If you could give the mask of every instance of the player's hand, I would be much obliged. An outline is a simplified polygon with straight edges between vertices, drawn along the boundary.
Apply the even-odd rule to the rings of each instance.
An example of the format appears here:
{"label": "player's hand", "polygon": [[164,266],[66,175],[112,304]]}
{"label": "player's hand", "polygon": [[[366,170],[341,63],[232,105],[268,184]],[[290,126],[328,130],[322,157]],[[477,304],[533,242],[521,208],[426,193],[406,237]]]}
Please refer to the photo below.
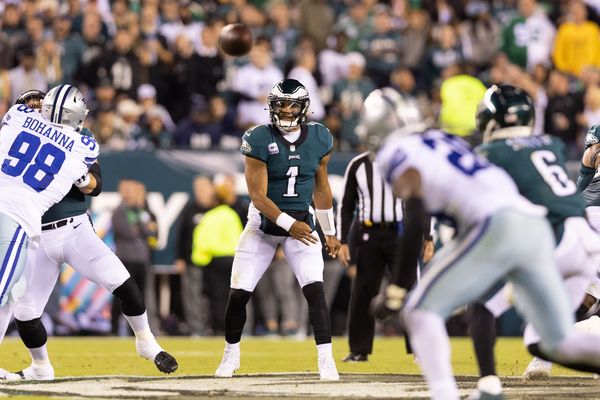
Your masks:
{"label": "player's hand", "polygon": [[300,241],[308,246],[318,243],[319,239],[312,236],[312,232],[310,226],[304,222],[300,221],[295,221],[289,231],[290,236]]}
{"label": "player's hand", "polygon": [[423,246],[422,259],[424,263],[428,263],[434,255],[435,249],[433,242],[434,241],[428,240],[423,241]]}
{"label": "player's hand", "polygon": [[346,267],[349,267],[349,263],[351,259],[349,246],[346,244],[341,244],[341,246],[338,253],[338,258],[342,264]]}
{"label": "player's hand", "polygon": [[187,267],[186,262],[184,259],[176,259],[174,265],[176,270],[178,274],[182,274],[185,273]]}
{"label": "player's hand", "polygon": [[335,259],[341,247],[341,244],[335,235],[325,235],[326,243],[326,245],[328,249],[328,254]]}

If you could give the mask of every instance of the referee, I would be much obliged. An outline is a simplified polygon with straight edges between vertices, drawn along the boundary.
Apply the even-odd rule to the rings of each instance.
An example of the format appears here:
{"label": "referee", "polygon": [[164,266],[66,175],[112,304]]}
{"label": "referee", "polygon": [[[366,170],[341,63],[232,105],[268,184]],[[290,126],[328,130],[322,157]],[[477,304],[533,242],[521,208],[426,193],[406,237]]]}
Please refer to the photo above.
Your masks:
{"label": "referee", "polygon": [[[384,181],[375,162],[370,161],[369,152],[364,152],[351,160],[345,172],[344,181],[344,195],[337,212],[338,238],[342,244],[339,254],[339,259],[346,267],[350,263],[350,250],[348,243],[350,227],[356,214],[356,238],[352,241],[357,248],[352,250],[356,257],[356,275],[354,280],[350,304],[349,319],[349,340],[350,354],[343,359],[344,362],[352,362],[367,361],[373,346],[375,322],[369,309],[371,301],[378,293],[386,269],[391,273],[397,247],[398,236],[402,229],[403,210],[401,201],[394,196],[390,187]],[[407,277],[413,281],[417,278],[415,270],[415,277]]]}

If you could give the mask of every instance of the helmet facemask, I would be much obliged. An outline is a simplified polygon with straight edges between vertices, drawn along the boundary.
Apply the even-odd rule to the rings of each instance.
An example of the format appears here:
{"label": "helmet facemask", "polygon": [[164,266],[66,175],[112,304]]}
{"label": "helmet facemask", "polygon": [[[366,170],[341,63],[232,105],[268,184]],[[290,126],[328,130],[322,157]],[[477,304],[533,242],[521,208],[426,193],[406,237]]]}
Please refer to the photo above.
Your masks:
{"label": "helmet facemask", "polygon": [[303,123],[307,120],[307,114],[309,103],[308,99],[301,99],[275,98],[269,100],[269,106],[271,121],[281,129],[287,132],[294,131]]}

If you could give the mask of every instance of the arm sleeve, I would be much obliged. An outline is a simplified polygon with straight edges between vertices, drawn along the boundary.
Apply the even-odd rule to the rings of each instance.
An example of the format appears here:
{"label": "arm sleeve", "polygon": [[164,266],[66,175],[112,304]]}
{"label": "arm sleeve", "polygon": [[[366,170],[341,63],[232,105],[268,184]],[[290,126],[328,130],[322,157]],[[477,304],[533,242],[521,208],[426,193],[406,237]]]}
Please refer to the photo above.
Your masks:
{"label": "arm sleeve", "polygon": [[93,197],[97,196],[101,193],[102,189],[102,176],[100,167],[98,162],[95,162],[90,168],[89,173],[95,178],[96,182],[96,186],[93,191],[88,194],[89,196],[93,196]]}
{"label": "arm sleeve", "polygon": [[353,218],[358,196],[358,187],[355,174],[359,164],[355,159],[347,166],[344,178],[344,193],[341,201],[338,207],[337,224],[338,239],[339,239],[341,243],[348,243],[348,236]]}
{"label": "arm sleeve", "polygon": [[251,157],[264,162],[267,162],[268,158],[268,153],[267,144],[262,141],[260,135],[262,132],[256,128],[246,131],[242,138],[242,143],[240,148],[240,152],[247,157]]}
{"label": "arm sleeve", "polygon": [[398,253],[392,273],[392,282],[408,291],[416,279],[416,274],[418,261],[421,251],[424,233],[429,230],[425,225],[426,215],[422,199],[418,198],[410,198],[405,201],[405,212],[403,221],[404,225],[404,233],[399,239]]}
{"label": "arm sleeve", "polygon": [[592,168],[584,166],[582,163],[579,171],[580,173],[577,179],[577,187],[581,193],[582,192],[588,187],[588,186],[592,180],[596,172],[596,170]]}

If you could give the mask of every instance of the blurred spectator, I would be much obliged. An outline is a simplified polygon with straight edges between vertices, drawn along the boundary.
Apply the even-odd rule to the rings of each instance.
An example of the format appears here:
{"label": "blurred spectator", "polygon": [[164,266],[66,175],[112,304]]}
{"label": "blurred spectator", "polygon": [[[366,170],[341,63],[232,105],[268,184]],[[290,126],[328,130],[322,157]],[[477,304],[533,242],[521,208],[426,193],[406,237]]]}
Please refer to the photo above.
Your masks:
{"label": "blurred spectator", "polygon": [[95,14],[89,13],[84,16],[82,23],[82,37],[85,43],[85,49],[81,57],[81,62],[75,74],[74,78],[77,83],[82,83],[91,88],[98,86],[98,71],[100,67],[102,55],[105,53],[106,45],[106,39],[101,32],[102,24],[101,18],[99,14]]}
{"label": "blurred spectator", "polygon": [[56,42],[52,38],[47,38],[38,49],[36,59],[36,67],[44,76],[48,84],[48,87],[55,87],[63,81],[61,59]]}
{"label": "blurred spectator", "polygon": [[369,93],[375,89],[375,85],[370,78],[363,75],[366,63],[364,56],[360,53],[356,52],[351,52],[346,57],[346,62],[349,68],[347,78],[340,81],[334,85],[333,96],[333,107],[339,110],[341,119],[341,135],[340,139],[351,149],[357,149],[360,143],[355,131],[359,121],[360,111],[362,107],[362,103]]}
{"label": "blurred spectator", "polygon": [[576,0],[571,0],[569,7],[568,21],[560,25],[557,33],[552,56],[556,68],[564,72],[579,76],[583,68],[587,66],[600,66],[600,30],[597,24],[587,20],[587,11],[586,6],[582,1]]}
{"label": "blurred spectator", "polygon": [[4,11],[0,25],[2,32],[5,36],[2,42],[3,46],[0,46],[0,52],[5,53],[6,62],[5,68],[11,68],[14,66],[13,61],[13,57],[16,56],[16,52],[18,48],[28,43],[29,41],[25,28],[24,21],[17,3],[9,2],[5,4]]}
{"label": "blurred spectator", "polygon": [[171,132],[175,129],[175,125],[171,117],[166,108],[159,104],[157,104],[156,94],[156,90],[154,86],[150,84],[143,84],[138,87],[137,96],[138,104],[140,104],[142,109],[141,124],[145,124],[147,119],[147,114],[150,110],[154,113],[159,115],[167,131]]}
{"label": "blurred spectator", "polygon": [[444,69],[443,80],[440,91],[441,100],[440,123],[441,128],[450,133],[461,136],[468,136],[472,134],[476,127],[476,115],[478,106],[485,94],[486,88],[480,80],[467,74],[462,66],[454,65]]}
{"label": "blurred spectator", "polygon": [[546,133],[560,137],[566,143],[571,155],[576,152],[577,136],[579,132],[576,121],[578,116],[583,110],[582,100],[578,94],[569,92],[569,79],[567,75],[554,69],[550,74],[547,88],[548,98],[548,105],[545,112],[545,122],[544,124]]}
{"label": "blurred spectator", "polygon": [[538,5],[537,0],[518,0],[518,9],[519,15],[512,19],[508,25],[503,28],[502,36],[501,51],[507,54],[510,61],[530,71],[539,63],[545,64],[549,64],[550,60],[550,54],[552,49],[555,32],[555,28],[551,23],[546,14]]}
{"label": "blurred spectator", "polygon": [[[139,33],[138,23],[136,14],[129,9],[129,0],[113,0],[111,6],[111,15],[114,22],[114,28],[117,30],[123,29],[129,31],[133,37],[137,37]],[[84,15],[88,13],[87,11]]]}
{"label": "blurred spectator", "polygon": [[193,92],[201,95],[208,99],[218,94],[217,86],[224,77],[224,61],[222,56],[218,49],[218,35],[223,25],[221,21],[209,21],[204,25],[196,52],[192,59],[193,79]]}
{"label": "blurred spectator", "polygon": [[35,66],[35,56],[33,48],[29,46],[21,47],[17,52],[17,57],[19,60],[19,65],[9,71],[9,78],[11,86],[11,98],[10,105],[14,104],[18,96],[25,91],[34,88],[46,92],[48,88],[47,82],[43,74]]}
{"label": "blurred spectator", "polygon": [[459,43],[457,37],[455,29],[450,25],[443,25],[438,28],[434,45],[430,47],[426,56],[423,73],[420,77],[420,88],[428,90],[434,82],[441,77],[441,72],[446,68],[463,62],[464,57]]}
{"label": "blurred spectator", "polygon": [[367,73],[374,81],[378,87],[386,86],[388,83],[389,74],[398,64],[401,60],[401,55],[404,45],[403,37],[393,28],[391,10],[388,5],[378,4],[373,11],[374,15],[373,20],[373,31],[361,38],[359,45],[362,52],[365,56],[367,61]]}
{"label": "blurred spectator", "polygon": [[317,60],[314,50],[310,49],[301,49],[296,52],[295,57],[295,65],[288,75],[288,78],[295,79],[302,83],[308,91],[309,95],[310,103],[308,115],[309,120],[319,121],[323,119],[325,115],[325,109],[322,101],[320,97],[320,89],[314,75],[315,71],[316,72]]}
{"label": "blurred spectator", "polygon": [[28,43],[36,50],[40,47],[44,39],[45,35],[45,30],[44,23],[43,19],[39,16],[35,16],[26,20],[26,32],[28,36]]}
{"label": "blurred spectator", "polygon": [[596,86],[590,86],[586,91],[584,99],[584,108],[583,117],[579,124],[583,127],[587,127],[600,124],[600,87]]}
{"label": "blurred spectator", "polygon": [[134,101],[130,99],[124,99],[119,102],[117,106],[117,113],[120,118],[119,125],[120,123],[120,130],[125,141],[125,148],[132,149],[136,147],[134,140],[134,138],[140,135],[139,119],[142,113],[141,107]]}
{"label": "blurred spectator", "polygon": [[365,2],[361,1],[353,1],[348,10],[337,18],[332,31],[338,33],[343,33],[348,40],[345,50],[354,51],[359,49],[359,43],[360,39],[368,34],[369,30],[368,20],[369,12],[368,8]]}
{"label": "blurred spectator", "polygon": [[327,1],[323,0],[301,0],[299,7],[300,15],[299,26],[301,33],[312,38],[315,42],[318,52],[326,47],[326,40],[329,35],[331,27],[335,21],[335,16],[331,7]]}
{"label": "blurred spectator", "polygon": [[102,64],[99,73],[99,78],[108,77],[117,91],[117,95],[124,94],[131,98],[133,98],[139,85],[139,73],[141,66],[139,61],[132,49],[133,39],[130,33],[126,30],[121,29],[117,31],[112,46],[108,48],[106,52],[102,57]]}
{"label": "blurred spectator", "polygon": [[11,98],[11,86],[10,82],[9,71],[5,69],[0,68],[0,115],[4,115],[12,105]]}
{"label": "blurred spectator", "polygon": [[78,33],[71,33],[71,22],[69,18],[63,16],[54,20],[54,37],[60,49],[62,73],[63,75],[62,79],[63,83],[73,83],[73,77],[81,62],[86,45],[84,41]]}
{"label": "blurred spectator", "polygon": [[460,35],[465,59],[479,67],[486,67],[491,61],[495,55],[500,44],[501,28],[500,24],[492,17],[489,3],[481,0],[475,0],[468,3],[465,9],[467,18],[460,26]]}
{"label": "blurred spectator", "polygon": [[238,215],[243,226],[245,227],[247,220],[249,202],[241,198],[237,195],[236,184],[236,176],[232,174],[219,174],[214,176],[214,181],[216,188],[217,196],[222,199],[224,203],[228,205],[235,210]]}
{"label": "blurred spectator", "polygon": [[425,11],[416,9],[409,12],[406,28],[401,32],[404,38],[403,51],[401,63],[402,65],[407,67],[414,71],[419,67],[426,51],[426,47],[429,36],[428,16]]}
{"label": "blurred spectator", "polygon": [[126,147],[126,141],[125,134],[122,128],[122,124],[117,116],[113,107],[109,104],[102,104],[95,110],[93,122],[90,127],[90,131],[94,132],[94,136],[98,143],[106,148],[117,150],[124,150]]}
{"label": "blurred spectator", "polygon": [[[142,293],[146,294],[146,278],[151,266],[151,252],[156,244],[158,229],[155,216],[148,210],[146,202],[146,190],[144,185],[140,182],[128,179],[122,179],[119,183],[119,193],[122,198],[122,203],[114,210],[112,221],[116,253],[138,285]],[[119,320],[121,312],[120,301],[114,297],[112,312],[112,330],[113,334],[119,333]]]}
{"label": "blurred spectator", "polygon": [[170,147],[172,142],[171,133],[172,131],[166,128],[164,121],[165,115],[161,106],[157,106],[155,105],[144,112],[145,122],[139,132],[134,138],[136,142],[136,148],[149,150],[156,149],[165,149]]}
{"label": "blurred spectator", "polygon": [[[323,87],[330,92],[334,84],[345,77],[347,73],[348,67],[346,63],[346,51],[348,42],[348,38],[344,32],[338,32],[328,40],[331,46],[319,52],[318,59],[319,70],[321,73]],[[329,104],[331,100],[332,93],[329,93],[326,103]]]}
{"label": "blurred spectator", "polygon": [[273,55],[273,60],[282,71],[292,56],[294,48],[298,40],[299,34],[298,30],[292,24],[289,5],[284,0],[276,0],[269,3],[268,13],[270,21],[264,30],[264,35],[270,38]]}
{"label": "blurred spectator", "polygon": [[175,42],[175,52],[173,64],[171,67],[171,72],[169,90],[169,101],[167,104],[168,109],[173,118],[177,121],[187,116],[190,110],[190,101],[193,88],[194,76],[194,72],[191,61],[194,55],[194,48],[192,42],[184,35],[179,35]]}
{"label": "blurred spectator", "polygon": [[273,86],[283,79],[283,75],[279,68],[272,62],[270,44],[267,38],[258,38],[250,53],[250,63],[243,66],[238,70],[232,83],[232,89],[239,94],[240,98],[238,106],[238,124],[243,130],[252,125],[267,124],[270,122],[269,115],[267,108],[267,98],[269,93]]}
{"label": "blurred spectator", "polygon": [[176,247],[175,248],[175,267],[182,276],[181,281],[182,285],[183,305],[186,321],[192,334],[199,335],[205,333],[204,314],[207,310],[203,309],[202,295],[203,289],[203,269],[194,265],[191,259],[194,228],[199,224],[205,213],[215,205],[215,191],[210,178],[203,176],[197,176],[193,183],[193,197],[183,209],[178,219]]}
{"label": "blurred spectator", "polygon": [[[193,231],[192,254],[191,259],[194,264],[204,268],[205,290],[209,298],[213,333],[219,335],[224,333],[224,319],[231,277],[231,271],[236,248],[243,229],[239,216],[223,199],[217,195],[217,205],[205,213],[203,217]],[[219,193],[218,185],[215,185],[215,192]]]}

